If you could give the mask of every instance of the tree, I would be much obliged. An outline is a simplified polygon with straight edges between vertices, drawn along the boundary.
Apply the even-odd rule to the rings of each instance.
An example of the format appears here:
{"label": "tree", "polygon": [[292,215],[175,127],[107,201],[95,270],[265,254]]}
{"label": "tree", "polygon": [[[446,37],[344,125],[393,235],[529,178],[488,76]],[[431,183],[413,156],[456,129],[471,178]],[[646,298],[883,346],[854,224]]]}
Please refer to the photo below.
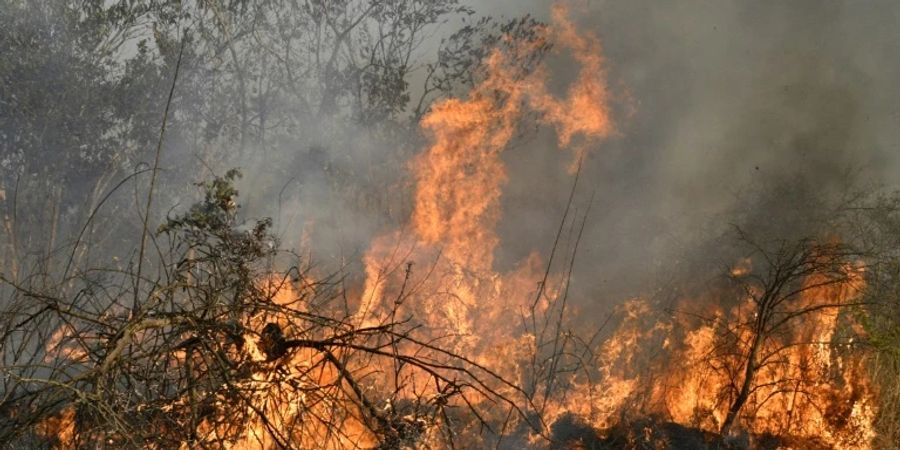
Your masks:
{"label": "tree", "polygon": [[0,188],[4,193],[4,229],[8,250],[3,261],[9,272],[16,273],[28,254],[43,259],[56,251],[61,238],[83,223],[115,179],[135,165],[141,150],[149,148],[154,129],[158,130],[162,104],[157,92],[160,84],[171,72],[163,68],[146,64],[147,53],[142,50],[123,62],[122,51],[133,38],[141,12],[138,8],[129,8],[126,1],[109,7],[99,2],[3,0],[0,4],[0,50],[6,56],[0,64],[0,105],[4,112],[0,117]]}
{"label": "tree", "polygon": [[[455,0],[389,2],[362,0],[339,2],[294,2],[279,0],[79,2],[3,0],[0,4],[0,51],[11,56],[0,63],[0,104],[7,113],[0,118],[0,188],[4,209],[5,264],[16,274],[22,265],[58,252],[62,239],[77,233],[112,187],[130,176],[123,189],[141,189],[156,145],[166,94],[178,55],[183,52],[183,65],[165,137],[166,188],[159,191],[174,203],[200,170],[241,166],[251,173],[265,172],[249,203],[266,205],[258,214],[274,216],[271,199],[284,194],[301,196],[299,184],[306,181],[326,186],[330,201],[346,202],[351,209],[384,216],[390,196],[381,187],[394,181],[396,169],[406,161],[419,135],[416,121],[431,102],[475,78],[486,47],[498,44],[500,33],[527,33],[538,25],[529,18],[501,23],[487,18],[462,27],[434,52],[422,44],[445,23],[470,17],[474,11]],[[83,247],[78,255],[128,258],[113,249],[130,248],[129,240],[143,219],[114,221],[117,229],[95,234],[90,226],[82,240],[98,244]],[[101,215],[130,218],[131,199],[122,194],[105,202]],[[421,72],[427,73],[421,89],[412,84]],[[323,200],[304,198],[309,204]]]}
{"label": "tree", "polygon": [[[801,341],[788,331],[797,321],[809,320],[812,314],[826,310],[838,310],[862,304],[857,297],[862,286],[861,265],[864,255],[847,244],[809,239],[794,241],[777,240],[765,246],[758,243],[738,228],[739,239],[751,249],[752,260],[762,266],[743,274],[744,267],[733,275],[741,290],[751,302],[751,313],[724,327],[736,357],[731,368],[734,381],[726,416],[721,425],[721,433],[727,435],[749,398],[764,386],[756,380],[759,372],[768,366],[787,363],[780,357],[789,349],[796,346],[822,344],[831,346],[831,342]],[[799,390],[802,385],[817,380],[799,379],[766,380],[781,385],[776,389]],[[848,290],[846,293],[834,293],[833,288]]]}

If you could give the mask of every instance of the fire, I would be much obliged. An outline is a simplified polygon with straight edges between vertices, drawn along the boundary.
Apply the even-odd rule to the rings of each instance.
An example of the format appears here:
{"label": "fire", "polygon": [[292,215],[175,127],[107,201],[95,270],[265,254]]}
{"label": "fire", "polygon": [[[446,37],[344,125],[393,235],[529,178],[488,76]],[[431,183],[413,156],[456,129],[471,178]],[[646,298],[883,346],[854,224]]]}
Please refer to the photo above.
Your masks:
{"label": "fire", "polygon": [[[332,356],[339,360],[344,359],[339,351],[328,352],[313,348],[303,347],[289,352],[276,346],[289,334],[296,334],[300,332],[289,318],[273,309],[245,318],[242,352],[248,355],[254,369],[248,378],[235,381],[235,389],[245,393],[244,404],[246,420],[237,423],[221,420],[235,414],[224,414],[225,409],[234,408],[230,398],[218,397],[211,399],[211,409],[224,412],[209,414],[197,427],[197,442],[184,442],[181,448],[191,448],[199,444],[228,442],[228,449],[258,449],[281,448],[288,444],[305,448],[339,449],[344,448],[368,448],[374,446],[377,441],[362,416],[353,414],[359,408],[339,392],[346,387],[341,374],[335,365],[328,362]],[[283,275],[273,274],[259,281],[259,287],[273,304],[295,311],[305,311],[307,299],[311,297],[312,283],[302,279],[293,281]],[[186,401],[198,401],[193,398]]]}
{"label": "fire", "polygon": [[412,163],[416,184],[415,207],[411,220],[413,228],[420,240],[429,245],[440,244],[447,259],[478,273],[491,271],[494,251],[499,242],[494,230],[500,214],[501,189],[507,178],[505,167],[500,157],[512,138],[523,115],[530,110],[540,113],[543,122],[556,128],[561,148],[570,148],[577,136],[586,139],[574,148],[579,157],[588,144],[609,135],[612,129],[601,49],[598,40],[591,34],[579,33],[567,17],[567,10],[558,4],[553,11],[553,24],[544,30],[539,42],[549,41],[568,51],[581,66],[577,77],[564,99],[555,98],[547,88],[547,68],[539,67],[525,75],[501,49],[495,49],[485,61],[487,76],[469,94],[469,99],[448,99],[435,105],[422,121],[422,127],[432,135],[432,145]]}
{"label": "fire", "polygon": [[[612,130],[599,41],[592,35],[578,32],[568,19],[566,9],[558,4],[554,9],[553,24],[543,30],[539,42],[552,41],[562,50],[569,51],[581,65],[579,75],[563,100],[555,97],[547,90],[547,68],[541,67],[523,75],[503,51],[496,49],[487,57],[485,78],[469,94],[468,99],[449,99],[435,105],[422,121],[422,125],[432,136],[432,145],[411,163],[416,183],[415,204],[411,222],[415,237],[402,237],[398,231],[377,239],[366,258],[367,282],[367,307],[380,296],[377,291],[384,289],[380,280],[400,255],[425,267],[440,253],[440,264],[446,266],[438,276],[449,276],[450,280],[438,284],[448,288],[444,294],[456,299],[446,310],[447,318],[456,318],[454,328],[463,327],[463,334],[468,334],[464,309],[492,306],[503,308],[510,306],[490,301],[508,280],[522,277],[522,273],[498,274],[493,271],[493,254],[499,242],[495,229],[500,216],[500,200],[502,187],[507,178],[506,169],[500,157],[512,138],[523,115],[529,111],[539,112],[544,122],[555,127],[562,147],[571,147],[576,136],[585,139],[580,145],[608,136]],[[534,270],[536,255],[522,265],[524,271]],[[523,299],[534,284],[513,294]],[[477,300],[473,296],[476,292],[481,294]]]}
{"label": "fire", "polygon": [[63,359],[71,361],[81,361],[86,360],[87,356],[83,344],[79,343],[79,338],[83,340],[86,336],[80,336],[72,326],[67,324],[63,324],[54,331],[50,337],[45,347],[44,363],[49,363],[57,359]]}
{"label": "fire", "polygon": [[[535,252],[507,274],[494,271],[493,254],[500,241],[495,230],[500,214],[501,190],[508,176],[501,157],[527,114],[537,114],[542,122],[556,130],[560,147],[573,150],[576,164],[591,144],[613,133],[600,42],[592,35],[578,31],[562,5],[553,9],[553,23],[537,30],[538,37],[530,42],[505,41],[513,50],[494,49],[483,62],[483,77],[465,99],[449,99],[436,103],[420,123],[432,144],[410,164],[415,181],[414,208],[409,223],[412,233],[400,229],[376,238],[364,258],[366,278],[352,323],[360,330],[411,317],[421,323],[422,338],[453,351],[521,386],[532,382],[519,366],[546,344],[535,330],[523,331],[521,321],[530,321],[553,308],[563,284],[562,275],[544,273],[542,258]],[[241,438],[231,443],[231,448],[273,448],[288,440],[303,447],[343,448],[349,446],[371,447],[375,443],[369,418],[380,415],[373,409],[393,410],[390,403],[379,405],[348,404],[350,397],[332,391],[384,389],[397,401],[424,397],[438,403],[446,393],[427,373],[391,368],[389,363],[379,359],[343,361],[342,352],[302,347],[273,362],[271,345],[264,342],[268,335],[295,336],[304,331],[275,312],[264,310],[253,316],[239,318],[243,342],[230,352],[244,353],[231,356],[253,368],[248,378],[236,381],[238,390],[252,393],[245,400],[249,420],[239,423],[223,423],[218,412],[230,407],[228,398],[212,397],[204,401],[212,411],[197,427],[197,442],[184,443],[185,448],[205,442],[216,442],[236,434]],[[536,52],[552,41],[555,51],[569,55],[582,67],[564,97],[556,97],[548,87],[549,70],[541,65],[524,72],[512,54]],[[304,289],[275,276],[258,281],[275,305],[303,311]],[[188,349],[178,348],[172,364],[201,367],[207,364]],[[364,386],[350,386],[343,372],[375,371],[380,374]],[[207,394],[193,391],[187,399],[167,407],[170,413]],[[502,384],[495,387],[501,394],[520,398],[522,393]],[[53,341],[58,348],[69,331],[61,327]],[[140,343],[142,333],[127,334],[128,343]],[[484,400],[483,394],[474,394],[465,400],[476,404]],[[65,358],[78,355],[61,347],[58,351]],[[542,396],[535,387],[531,402]]]}
{"label": "fire", "polygon": [[66,449],[75,447],[76,430],[75,429],[75,409],[72,407],[67,407],[58,414],[49,418],[38,425],[37,430],[39,435],[55,440],[55,448]]}
{"label": "fire", "polygon": [[[833,344],[847,321],[833,308],[815,309],[818,303],[841,305],[852,302],[864,285],[862,269],[846,267],[847,281],[822,285],[814,273],[802,281],[807,288],[795,305],[811,312],[763,340],[759,351],[771,359],[749,362],[759,365],[755,382],[734,429],[722,430],[746,363],[747,343],[755,338],[743,324],[752,323],[758,311],[751,297],[728,303],[735,293],[724,290],[681,301],[682,310],[701,307],[706,317],[698,321],[686,316],[659,317],[648,301],[632,299],[619,306],[619,327],[570,374],[558,367],[570,339],[564,327],[567,274],[552,272],[537,251],[506,273],[495,270],[493,258],[500,241],[496,228],[501,216],[501,195],[508,176],[502,157],[527,114],[538,113],[541,123],[555,129],[560,147],[573,152],[575,169],[589,148],[614,132],[600,40],[576,28],[562,5],[554,7],[552,24],[540,29],[537,41],[529,43],[507,42],[521,52],[534,51],[548,42],[580,64],[579,72],[562,98],[548,89],[549,70],[541,65],[524,74],[507,51],[495,48],[485,60],[483,77],[466,98],[439,101],[420,122],[431,144],[409,164],[415,182],[414,207],[407,227],[389,231],[374,239],[363,259],[365,277],[345,326],[352,331],[375,329],[399,321],[411,321],[419,339],[460,355],[510,382],[489,385],[498,394],[519,401],[521,409],[539,419],[514,418],[512,409],[489,407],[479,419],[502,424],[505,431],[526,423],[530,440],[547,436],[549,425],[568,414],[578,416],[598,430],[609,430],[639,416],[651,416],[713,433],[741,431],[817,440],[836,448],[867,448],[872,440],[875,409],[872,390],[860,357],[836,350]],[[283,448],[285,441],[302,448],[372,448],[378,445],[377,421],[396,420],[422,429],[422,440],[432,447],[442,447],[435,424],[451,419],[408,414],[394,418],[401,402],[425,399],[428,405],[440,404],[449,395],[433,373],[412,370],[387,357],[352,358],[349,350],[310,346],[285,350],[283,340],[307,332],[287,316],[265,309],[240,320],[243,341],[237,350],[247,361],[249,377],[235,382],[240,391],[249,393],[243,405],[249,418],[241,423],[221,422],[230,400],[222,396],[207,399],[211,412],[197,425],[197,441],[183,443],[184,449],[233,436],[228,448],[245,449]],[[274,305],[305,313],[315,284],[274,274],[257,282]],[[76,359],[84,356],[68,344],[72,330],[62,326],[52,337],[47,357]],[[42,425],[64,443],[72,442],[74,409]],[[422,357],[440,361],[443,356],[429,347],[406,344],[393,345],[392,352],[417,351]],[[729,272],[733,279],[743,279],[753,272],[752,260],[740,259]],[[488,395],[481,392],[452,400],[457,406],[488,404]],[[374,405],[362,400],[367,392],[382,392],[384,400]],[[204,363],[179,349],[177,364]],[[652,430],[646,427],[640,439],[651,440]]]}
{"label": "fire", "polygon": [[495,230],[500,214],[500,198],[508,174],[500,155],[508,148],[525,113],[538,112],[541,121],[556,130],[560,147],[572,149],[579,160],[588,145],[608,136],[612,130],[601,48],[595,36],[578,31],[563,6],[554,7],[552,24],[542,29],[536,43],[508,43],[525,47],[509,53],[534,51],[546,42],[553,42],[558,51],[567,53],[581,66],[578,75],[563,99],[553,95],[547,86],[548,70],[542,66],[525,74],[504,50],[494,49],[484,62],[485,75],[465,99],[449,99],[434,105],[421,124],[431,137],[431,145],[411,163],[415,181],[414,209],[410,220],[412,235],[397,230],[376,239],[365,258],[367,279],[359,314],[364,323],[380,323],[399,301],[404,303],[401,312],[423,323],[428,332],[461,354],[474,356],[476,361],[498,369],[508,378],[526,384],[520,365],[535,352],[536,336],[523,330],[521,324],[545,313],[558,299],[559,277],[550,277],[539,290],[544,270],[541,257],[535,253],[509,273],[497,273],[493,268],[493,254],[500,242]]}
{"label": "fire", "polygon": [[[552,24],[539,30],[539,37],[530,43],[506,42],[517,49],[507,52],[495,48],[484,61],[484,77],[464,99],[449,99],[435,104],[420,123],[431,139],[431,145],[409,164],[415,180],[414,204],[409,230],[394,230],[375,239],[364,259],[366,279],[357,315],[361,324],[370,326],[388,321],[390,316],[408,317],[422,325],[423,333],[453,351],[487,367],[530,392],[528,402],[544,404],[543,412],[548,418],[561,413],[555,406],[546,407],[548,393],[525,367],[540,352],[547,352],[548,336],[530,324],[547,319],[547,313],[557,305],[565,282],[561,274],[546,275],[542,257],[536,251],[506,274],[494,270],[493,255],[500,242],[495,230],[500,217],[502,188],[508,177],[502,158],[526,114],[537,113],[541,121],[556,130],[560,147],[574,151],[573,169],[589,145],[613,133],[601,48],[595,36],[577,31],[563,6],[554,7]],[[545,66],[523,73],[510,54],[533,52],[552,41],[557,51],[570,55],[580,66],[578,75],[562,99],[553,95],[548,88],[549,72]],[[498,385],[497,392],[517,399],[521,394]],[[513,411],[498,411],[497,423]]]}
{"label": "fire", "polygon": [[[814,274],[803,279],[804,290],[791,308],[811,311],[801,320],[787,322],[783,329],[764,340],[760,353],[765,359],[756,363],[759,367],[750,397],[744,406],[737,432],[758,436],[767,434],[786,437],[831,448],[870,448],[874,436],[873,423],[876,411],[873,391],[860,354],[841,352],[837,334],[853,319],[839,315],[839,309],[819,306],[852,304],[864,286],[861,268],[847,268],[848,278],[840,282],[825,282],[820,275]],[[727,304],[729,292],[710,292],[707,297],[681,300],[682,311],[710,311],[699,321],[677,316],[649,320],[650,310],[646,302],[627,306],[620,327],[608,341],[601,359],[605,363],[599,385],[620,386],[626,383],[632,392],[614,398],[614,412],[619,415],[636,412],[654,415],[675,423],[715,433],[721,431],[736,385],[741,383],[748,343],[753,339],[752,330],[740,324],[752,322],[757,311],[753,301],[745,299],[725,311],[718,305]],[[631,365],[645,353],[659,352],[661,341],[663,351],[638,366]],[[680,335],[678,345],[665,341]],[[638,355],[621,356],[640,348]],[[601,427],[610,425],[601,420],[594,422]],[[608,411],[610,405],[602,403],[602,409]],[[641,315],[633,314],[640,307]]]}

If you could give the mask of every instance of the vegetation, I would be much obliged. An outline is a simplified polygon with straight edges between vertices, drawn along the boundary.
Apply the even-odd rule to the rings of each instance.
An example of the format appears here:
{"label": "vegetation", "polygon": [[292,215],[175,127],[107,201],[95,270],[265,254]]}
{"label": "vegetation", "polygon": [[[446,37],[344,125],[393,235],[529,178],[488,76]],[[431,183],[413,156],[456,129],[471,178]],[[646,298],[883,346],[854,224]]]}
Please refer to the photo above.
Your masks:
{"label": "vegetation", "polygon": [[[361,327],[341,304],[339,280],[330,276],[316,281],[299,261],[284,276],[269,272],[279,254],[276,239],[268,233],[271,221],[259,220],[243,230],[238,220],[237,193],[232,184],[238,172],[232,171],[203,185],[205,197],[182,215],[171,218],[160,228],[153,243],[158,256],[155,275],[145,274],[138,284],[138,272],[93,269],[56,286],[31,278],[17,282],[3,280],[14,288],[3,320],[4,394],[0,439],[34,446],[42,437],[67,447],[178,447],[182,445],[219,448],[247,441],[247,429],[258,429],[254,440],[284,449],[337,442],[376,445],[389,449],[417,441],[427,428],[447,415],[446,406],[453,397],[480,393],[513,405],[491,386],[509,383],[475,362],[415,338],[410,325],[399,320]],[[364,369],[382,360],[395,361],[395,391],[382,398],[370,392],[372,373]],[[402,380],[426,375],[443,395],[423,397],[385,408],[405,387]],[[67,435],[41,434],[42,424],[60,410],[73,421]],[[343,436],[354,422],[360,430]]]}

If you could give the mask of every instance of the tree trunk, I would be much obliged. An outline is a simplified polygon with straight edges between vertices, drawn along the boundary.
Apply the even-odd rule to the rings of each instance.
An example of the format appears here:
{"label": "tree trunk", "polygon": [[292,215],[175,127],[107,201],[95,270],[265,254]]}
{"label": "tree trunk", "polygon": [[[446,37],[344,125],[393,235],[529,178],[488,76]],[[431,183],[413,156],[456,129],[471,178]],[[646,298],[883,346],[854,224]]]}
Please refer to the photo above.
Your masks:
{"label": "tree trunk", "polygon": [[757,368],[756,356],[762,339],[761,333],[757,332],[754,338],[748,353],[742,384],[737,396],[736,396],[729,409],[720,431],[723,436],[728,434],[742,408],[748,399],[758,366]]}

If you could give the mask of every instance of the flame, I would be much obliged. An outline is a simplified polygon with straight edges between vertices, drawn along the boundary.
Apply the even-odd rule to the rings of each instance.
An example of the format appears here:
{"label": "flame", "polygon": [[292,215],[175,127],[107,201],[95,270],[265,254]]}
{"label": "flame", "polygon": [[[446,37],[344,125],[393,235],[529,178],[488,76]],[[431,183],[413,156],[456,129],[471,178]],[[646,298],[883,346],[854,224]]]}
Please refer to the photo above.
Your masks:
{"label": "flame", "polygon": [[[567,414],[575,414],[599,430],[608,430],[638,415],[657,415],[675,423],[719,433],[741,368],[742,345],[752,337],[734,324],[750,321],[756,312],[749,297],[728,308],[724,291],[681,301],[684,306],[704,305],[707,320],[697,322],[677,317],[659,317],[646,299],[630,299],[619,307],[619,327],[604,341],[583,372],[559,375],[539,387],[537,357],[550,344],[559,345],[534,324],[552,312],[562,314],[566,274],[549,272],[541,255],[535,251],[508,272],[496,271],[493,258],[500,241],[496,228],[501,216],[501,195],[508,176],[501,154],[509,148],[523,118],[536,112],[541,123],[555,129],[559,146],[572,152],[571,171],[575,169],[592,145],[614,133],[601,44],[595,36],[577,29],[564,6],[556,5],[550,25],[539,29],[537,40],[526,42],[507,41],[516,51],[493,50],[485,59],[483,76],[465,99],[453,98],[436,103],[420,123],[429,138],[429,146],[409,164],[415,182],[414,205],[408,226],[375,237],[363,258],[365,280],[355,301],[352,322],[358,328],[378,326],[400,319],[413,320],[422,338],[462,355],[526,389],[529,404],[547,425]],[[788,326],[783,334],[766,341],[763,348],[778,357],[759,371],[756,389],[747,402],[739,426],[756,435],[769,433],[818,440],[836,448],[868,448],[874,436],[872,425],[876,412],[869,380],[859,356],[836,350],[833,343],[843,321],[834,309],[823,308]],[[252,393],[247,406],[250,420],[240,424],[222,423],[214,413],[196,427],[201,440],[214,441],[239,429],[230,449],[264,449],[280,447],[272,429],[300,448],[373,448],[378,443],[361,406],[332,391],[348,389],[347,381],[321,350],[305,348],[288,353],[283,361],[269,361],[262,332],[273,323],[286,334],[299,333],[288,319],[268,310],[241,319],[245,332],[243,350],[257,366],[248,379],[239,382],[244,391]],[[393,402],[442,396],[426,374],[392,369],[390,360],[347,361],[346,371],[377,370],[380,375],[365,388],[393,393],[379,408],[390,412]],[[549,70],[542,65],[523,73],[511,54],[539,50],[549,43],[579,64],[579,72],[563,97],[548,89]],[[815,274],[804,281],[809,288],[800,298],[800,306],[814,306],[817,302],[850,303],[863,287],[862,271],[849,268],[850,281],[818,288]],[[303,311],[311,284],[285,282],[284,276],[275,275],[258,281],[274,304]],[[74,413],[66,410],[59,421],[44,424],[64,442],[71,442]],[[64,327],[55,332],[49,348],[66,359],[80,356],[64,344],[72,332]],[[752,273],[751,259],[741,259],[729,272],[736,279]],[[506,424],[507,412],[492,408],[483,419]],[[225,398],[214,398],[213,408],[220,411],[230,407]],[[541,424],[531,424],[531,438],[547,431]],[[499,394],[518,397],[508,386],[494,386]],[[638,438],[650,442],[653,432],[646,426]],[[476,394],[465,400],[470,405],[485,401]],[[435,437],[424,438],[431,447],[442,447]],[[735,352],[720,352],[724,345],[733,345]],[[182,363],[191,356],[183,352],[177,356]],[[554,385],[565,394],[552,396]]]}
{"label": "flame", "polygon": [[55,440],[53,448],[58,449],[64,449],[75,448],[75,408],[71,406],[65,408],[59,413],[46,419],[37,425],[37,431],[39,435],[50,439]]}
{"label": "flame", "polygon": [[750,258],[742,258],[730,269],[730,276],[737,278],[742,277],[747,275],[751,272],[752,268],[752,262]]}
{"label": "flame", "polygon": [[60,359],[76,362],[86,360],[87,354],[83,345],[79,342],[78,338],[83,339],[87,338],[79,333],[69,324],[63,324],[52,333],[45,346],[45,351],[44,362],[47,363]]}
{"label": "flame", "polygon": [[[728,294],[724,292],[710,292],[707,297],[681,300],[682,310],[692,310],[690,305],[705,305],[706,319],[698,322],[669,317],[652,320],[648,303],[626,304],[621,325],[604,346],[601,386],[626,386],[627,392],[600,398],[595,409],[620,417],[638,402],[642,414],[657,415],[675,423],[715,433],[719,432],[726,415],[735,384],[740,382],[746,343],[752,339],[749,329],[736,326],[753,318],[756,310],[750,298],[725,311],[719,306]],[[827,448],[870,448],[875,435],[873,424],[877,411],[873,389],[859,352],[840,351],[837,335],[844,325],[837,308],[813,309],[800,320],[789,322],[782,332],[765,341],[761,354],[773,355],[757,372],[754,391],[744,407],[740,427],[752,435],[768,434],[819,443]],[[796,310],[830,304],[845,305],[852,302],[864,287],[861,268],[847,268],[848,280],[838,283],[824,283],[821,275],[813,274],[802,281],[805,289],[794,306]],[[658,361],[634,365],[636,359],[659,349],[658,342],[664,342],[662,353],[652,358]],[[610,423],[601,419],[593,421],[599,428],[610,427]],[[670,342],[677,335],[683,336],[677,344]],[[735,335],[733,342],[725,338],[727,334]],[[635,393],[649,393],[643,398]]]}
{"label": "flame", "polygon": [[[494,49],[484,61],[485,75],[464,99],[449,99],[436,103],[420,123],[430,137],[430,146],[410,163],[415,182],[414,203],[409,229],[393,230],[375,239],[364,258],[366,280],[357,314],[361,323],[369,325],[387,322],[389,314],[414,318],[431,337],[455,352],[484,365],[523,387],[534,380],[522,367],[537,353],[540,337],[521,325],[545,314],[558,301],[562,277],[552,273],[546,279],[543,258],[535,251],[508,273],[494,270],[493,257],[500,240],[495,230],[499,220],[502,189],[508,177],[501,155],[508,149],[525,114],[537,113],[542,123],[556,130],[559,146],[574,153],[573,171],[589,145],[613,133],[600,41],[594,35],[578,31],[561,4],[553,8],[553,24],[538,30],[539,37],[531,42],[504,42],[516,48],[512,51]],[[542,65],[525,74],[510,55],[536,51],[551,41],[556,51],[570,55],[581,66],[576,78],[562,98],[553,95],[548,88],[549,71]],[[549,416],[557,413],[555,407],[545,411]],[[500,393],[516,395],[499,387]],[[540,401],[538,391],[533,400]]]}
{"label": "flame", "polygon": [[501,189],[507,178],[506,169],[500,157],[514,135],[521,117],[530,110],[540,113],[541,121],[556,128],[561,148],[572,148],[575,137],[582,136],[586,141],[574,149],[580,158],[586,144],[608,136],[612,130],[600,42],[591,34],[578,32],[568,18],[567,10],[560,4],[553,8],[553,25],[540,31],[544,34],[537,42],[554,42],[560,50],[567,49],[581,66],[577,78],[563,99],[556,98],[548,90],[546,68],[540,67],[524,75],[506,53],[499,49],[492,50],[485,63],[487,75],[469,94],[469,99],[450,99],[437,103],[422,120],[422,127],[431,134],[432,145],[412,163],[416,184],[414,212],[411,221],[418,238],[428,245],[440,244],[446,258],[475,272],[488,272],[492,269],[493,253],[499,242],[495,229],[500,213]]}
{"label": "flame", "polygon": [[[372,448],[378,441],[360,415],[351,414],[359,408],[345,397],[335,393],[346,387],[334,365],[328,364],[324,352],[311,348],[302,348],[286,353],[285,359],[271,360],[264,341],[264,330],[273,323],[286,333],[296,332],[291,322],[274,309],[246,318],[243,351],[257,364],[249,379],[235,381],[235,387],[246,394],[246,415],[249,419],[241,423],[230,423],[219,419],[223,417],[233,417],[222,412],[211,414],[198,425],[197,434],[200,442],[229,442],[228,449],[260,449],[281,448],[288,442],[300,448],[340,449],[345,448]],[[280,274],[273,274],[258,281],[259,287],[274,304],[296,311],[305,311],[305,299],[312,297],[313,284],[308,280],[293,281]],[[233,407],[226,398],[215,398],[212,408],[222,411]],[[199,442],[185,442],[181,448],[191,448]],[[342,359],[341,352],[335,351],[336,358]],[[237,435],[237,439],[225,439]]]}

